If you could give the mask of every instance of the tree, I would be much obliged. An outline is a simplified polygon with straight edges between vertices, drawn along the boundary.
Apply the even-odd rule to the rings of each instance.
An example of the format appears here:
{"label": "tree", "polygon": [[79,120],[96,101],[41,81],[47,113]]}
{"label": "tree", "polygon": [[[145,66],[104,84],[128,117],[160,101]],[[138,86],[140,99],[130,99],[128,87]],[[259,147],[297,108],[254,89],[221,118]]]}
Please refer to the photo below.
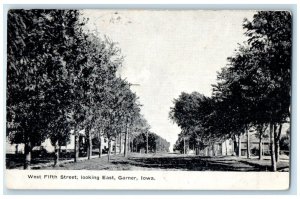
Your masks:
{"label": "tree", "polygon": [[[155,153],[158,152],[169,152],[170,143],[160,136],[154,133],[149,131],[150,132],[143,132],[139,133],[133,140],[133,144],[134,144],[136,148],[136,152],[138,152],[142,149],[146,150],[145,151],[146,154],[147,152],[147,144],[149,149],[148,153],[149,152]],[[148,144],[147,141],[147,133],[148,133]]]}
{"label": "tree", "polygon": [[192,100],[188,100],[190,97],[186,94],[181,96],[174,102],[175,106],[171,110],[170,116],[182,129],[182,135],[187,135],[191,132],[201,132],[201,139],[205,139],[209,143],[226,139],[229,137],[239,137],[238,154],[241,155],[240,151],[241,141],[240,136],[243,131],[248,134],[248,158],[250,154],[248,129],[255,126],[259,132],[261,140],[265,126],[269,126],[270,137],[272,170],[276,171],[276,162],[279,156],[279,142],[282,129],[282,123],[288,120],[290,114],[289,110],[290,106],[290,90],[291,81],[290,77],[291,57],[291,16],[289,12],[283,11],[259,11],[253,18],[251,22],[245,19],[243,26],[245,30],[245,34],[249,39],[245,42],[235,51],[235,55],[228,58],[228,65],[219,72],[217,78],[218,82],[213,87],[212,100],[207,112],[203,110],[197,111],[199,104]]}
{"label": "tree", "polygon": [[85,95],[78,101],[81,105],[84,111],[85,117],[84,124],[86,131],[86,136],[88,139],[88,159],[90,159],[92,152],[92,132],[93,128],[96,124],[97,118],[102,118],[103,109],[106,107],[106,95],[109,90],[111,86],[111,81],[115,81],[115,75],[116,71],[122,62],[122,58],[120,55],[120,50],[115,45],[115,44],[107,39],[102,41],[94,35],[89,35],[88,40],[88,57],[86,66],[83,70],[83,76],[81,84],[82,88],[81,92]]}
{"label": "tree", "polygon": [[[32,147],[46,138],[48,130],[46,127],[52,119],[57,119],[58,115],[54,115],[60,111],[52,111],[53,106],[57,109],[61,108],[60,104],[64,104],[68,99],[61,101],[63,95],[69,96],[63,92],[66,88],[67,84],[64,80],[68,79],[66,74],[67,68],[66,63],[67,53],[78,55],[72,51],[72,53],[65,49],[71,49],[75,46],[74,43],[68,41],[68,39],[72,39],[77,36],[77,27],[81,25],[78,21],[79,12],[74,10],[10,10],[8,14],[8,55],[7,78],[7,114],[8,122],[19,129],[15,133],[20,135],[13,138],[11,136],[13,142],[20,142],[25,143],[25,152],[26,160],[23,168],[29,168],[31,157],[31,151]],[[53,131],[57,130],[55,125]],[[10,129],[7,130],[9,135]]]}
{"label": "tree", "polygon": [[[263,109],[268,115],[267,119],[270,124],[270,130],[272,161],[272,167],[275,172],[276,170],[276,161],[278,161],[279,147],[279,143],[281,132],[282,123],[288,119],[290,115],[289,109],[290,105],[291,77],[290,73],[291,69],[291,49],[292,45],[291,40],[291,18],[291,14],[287,11],[281,11],[265,12],[261,11],[256,14],[251,22],[246,20],[243,26],[246,30],[246,35],[250,37],[248,42],[251,46],[253,51],[257,50],[266,57],[259,59],[259,65],[264,74],[268,79],[264,78],[260,82],[265,81],[266,84],[269,84],[269,88],[265,93],[261,93],[260,97],[264,97],[266,104],[265,109]],[[273,142],[272,136],[274,140]]]}
{"label": "tree", "polygon": [[106,128],[105,134],[108,139],[109,143],[109,152],[108,159],[110,159],[110,152],[111,148],[110,143],[113,138],[116,140],[118,133],[119,128],[125,128],[126,133],[125,140],[125,150],[127,153],[128,127],[132,119],[132,114],[135,110],[139,111],[139,109],[135,109],[136,103],[136,96],[130,89],[130,84],[119,78],[117,78],[112,80],[108,87],[107,86],[108,91],[106,94],[105,104],[106,110],[103,115],[107,118],[108,122],[108,126]]}
{"label": "tree", "polygon": [[[132,134],[133,124],[141,118],[139,104],[135,93],[130,90],[130,85],[127,81],[116,76],[117,69],[122,65],[123,58],[120,50],[115,43],[106,38],[101,40],[99,36],[82,31],[87,19],[81,20],[79,10],[11,10],[8,14],[8,33],[7,112],[7,135],[12,143],[25,143],[26,162],[23,167],[28,168],[31,160],[31,150],[33,146],[39,144],[49,137],[55,148],[55,166],[59,163],[60,146],[69,140],[71,133],[75,135],[74,156],[75,163],[79,155],[79,131],[85,129],[85,135],[88,140],[87,151],[88,159],[92,154],[93,138],[97,137],[99,145],[101,144],[101,135],[109,140],[109,159],[111,150],[111,142],[114,138],[116,145],[118,136],[125,132],[125,153],[127,155],[129,134]],[[101,145],[98,152],[101,156]]]}
{"label": "tree", "polygon": [[[174,100],[174,107],[171,108],[170,114],[170,118],[177,123],[182,130],[181,134],[179,135],[179,139],[189,140],[187,146],[191,145],[196,151],[201,149],[205,146],[211,146],[212,149],[214,145],[217,142],[223,141],[225,139],[224,134],[229,133],[228,129],[228,121],[225,116],[224,107],[220,105],[221,103],[214,98],[210,98],[195,92],[191,94],[182,93],[179,97],[179,99]],[[182,143],[185,145],[185,141]],[[185,148],[183,151],[185,152]]]}
{"label": "tree", "polygon": [[[270,127],[270,137],[272,162],[273,170],[276,170],[276,162],[275,158],[278,153],[278,141],[280,137],[281,125],[289,116],[290,96],[290,81],[291,37],[291,17],[289,12],[258,12],[254,17],[252,22],[245,20],[244,27],[246,30],[246,34],[249,38],[247,42],[244,46],[240,46],[235,56],[229,58],[229,67],[223,70],[223,75],[219,78],[224,82],[220,83],[223,87],[228,88],[227,92],[221,89],[220,90],[221,95],[228,93],[230,97],[238,96],[237,101],[241,102],[245,101],[246,103],[239,107],[247,107],[248,110],[238,112],[248,114],[245,124],[252,124],[261,126],[268,123]],[[234,92],[233,85],[238,84],[239,92]],[[274,138],[276,145],[274,146]],[[243,115],[241,118],[245,118]]]}
{"label": "tree", "polygon": [[256,131],[257,131],[255,135],[259,138],[259,160],[262,160],[263,158],[263,145],[262,141],[264,137],[265,138],[267,137],[266,135],[266,131],[268,126],[264,124],[260,124],[256,125]]}

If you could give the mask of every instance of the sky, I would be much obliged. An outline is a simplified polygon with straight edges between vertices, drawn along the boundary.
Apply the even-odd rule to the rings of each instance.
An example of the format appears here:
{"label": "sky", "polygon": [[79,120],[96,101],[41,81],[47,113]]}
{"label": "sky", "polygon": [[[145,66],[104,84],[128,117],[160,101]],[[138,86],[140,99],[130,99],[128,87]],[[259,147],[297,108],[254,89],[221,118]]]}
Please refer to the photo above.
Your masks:
{"label": "sky", "polygon": [[238,48],[238,43],[243,43],[247,38],[243,35],[244,31],[242,25],[244,18],[251,20],[255,11],[249,11],[172,11],[114,10],[83,10],[83,17],[89,18],[86,28],[90,31],[96,33],[101,37],[106,36],[118,44],[124,58],[124,62],[118,73],[122,78],[126,78],[131,84],[137,84],[130,87],[137,95],[142,106],[141,112],[147,120],[151,127],[151,131],[161,136],[169,141],[172,147],[176,141],[180,132],[180,128],[168,118],[170,109],[173,105],[173,100],[179,96],[183,92],[189,93],[196,91],[210,97],[212,90],[211,84],[216,82],[217,71],[226,66],[228,57],[234,54],[234,50]]}

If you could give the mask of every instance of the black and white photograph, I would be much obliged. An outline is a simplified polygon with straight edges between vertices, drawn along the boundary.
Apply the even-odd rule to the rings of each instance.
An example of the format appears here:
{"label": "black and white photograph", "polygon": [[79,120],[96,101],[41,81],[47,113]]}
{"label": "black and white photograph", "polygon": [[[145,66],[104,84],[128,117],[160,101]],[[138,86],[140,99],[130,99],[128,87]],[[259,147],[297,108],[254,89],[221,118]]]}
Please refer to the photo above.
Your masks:
{"label": "black and white photograph", "polygon": [[[26,171],[26,180],[17,187],[24,186],[30,181],[36,182],[36,186],[44,180],[55,187],[56,180],[66,180],[65,184],[83,181],[91,184],[95,181],[107,182],[150,183],[159,188],[165,172],[180,184],[179,176],[224,175],[251,175],[251,179],[262,179],[270,184],[271,189],[281,189],[280,185],[270,182],[274,178],[283,183],[282,190],[289,187],[291,137],[292,27],[292,13],[288,10],[205,10],[89,9],[10,9],[7,14],[6,125],[5,160],[8,184],[13,188],[13,176]],[[247,188],[247,183],[242,184],[238,181],[239,186]],[[258,175],[272,175],[270,179]],[[281,180],[280,175],[286,176]],[[170,183],[167,188],[172,188]]]}

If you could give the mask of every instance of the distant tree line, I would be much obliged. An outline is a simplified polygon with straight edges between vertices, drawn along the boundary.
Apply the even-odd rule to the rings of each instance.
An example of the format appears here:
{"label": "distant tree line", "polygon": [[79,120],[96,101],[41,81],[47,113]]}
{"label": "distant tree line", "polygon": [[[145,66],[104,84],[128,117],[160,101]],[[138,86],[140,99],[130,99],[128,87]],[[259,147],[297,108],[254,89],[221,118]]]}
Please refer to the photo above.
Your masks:
{"label": "distant tree line", "polygon": [[149,152],[153,153],[160,152],[169,152],[170,143],[165,139],[152,132],[147,132],[145,133],[141,133],[133,139],[132,145],[131,147],[133,152],[141,152],[141,150],[143,150],[147,153]]}
{"label": "distant tree line", "polygon": [[[245,19],[243,25],[245,35],[249,38],[235,50],[234,55],[228,58],[228,64],[217,75],[217,83],[212,85],[213,89],[212,96],[208,97],[196,92],[189,94],[184,92],[175,100],[170,112],[170,117],[182,129],[175,147],[182,149],[182,141],[184,137],[188,137],[197,146],[201,148],[231,138],[233,139],[238,138],[240,143],[240,138],[243,133],[248,136],[247,152],[247,157],[250,157],[249,140],[249,128],[255,128],[259,135],[260,141],[266,132],[269,132],[272,170],[276,172],[276,164],[279,158],[279,145],[283,123],[290,122],[291,88],[291,63],[292,43],[291,39],[292,29],[292,21],[291,14],[286,11],[259,11],[253,17],[252,21]],[[242,145],[239,143],[238,156],[241,152],[240,147]]]}
{"label": "distant tree line", "polygon": [[[29,168],[31,161],[31,152],[34,146],[38,145],[46,139],[50,139],[56,151],[56,164],[58,163],[60,154],[60,147],[69,141],[71,135],[75,135],[74,156],[74,161],[78,161],[79,153],[79,131],[84,129],[88,147],[87,157],[91,158],[92,152],[93,138],[98,138],[97,144],[101,145],[101,138],[108,139],[108,161],[110,157],[113,141],[121,146],[124,139],[124,156],[127,156],[129,149],[129,143],[142,132],[149,131],[150,126],[140,113],[141,106],[135,93],[130,90],[131,84],[124,79],[117,77],[116,72],[122,65],[123,58],[120,51],[116,44],[107,38],[102,39],[97,35],[85,32],[83,28],[88,19],[81,19],[79,10],[10,10],[8,13],[7,58],[7,137],[11,143],[23,143],[25,147],[24,169]],[[99,156],[101,156],[101,146],[99,146]]]}

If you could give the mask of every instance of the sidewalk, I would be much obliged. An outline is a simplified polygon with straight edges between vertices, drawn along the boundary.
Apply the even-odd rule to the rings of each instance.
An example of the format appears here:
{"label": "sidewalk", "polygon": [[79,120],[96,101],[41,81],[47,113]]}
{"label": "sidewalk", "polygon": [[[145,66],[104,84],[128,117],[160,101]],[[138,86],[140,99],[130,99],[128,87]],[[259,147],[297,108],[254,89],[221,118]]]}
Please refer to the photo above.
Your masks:
{"label": "sidewalk", "polygon": [[[50,162],[38,164],[32,165],[28,168],[32,169],[39,169],[43,167],[50,167],[54,165],[54,161],[50,161]],[[62,165],[68,163],[74,163],[74,158],[66,160],[61,160],[59,161],[59,165]],[[77,159],[77,162],[80,162],[88,160],[88,157],[81,157]],[[99,158],[99,155],[94,155],[93,157],[92,155],[90,159],[94,159]],[[23,169],[23,166],[20,166],[12,169],[21,170]],[[100,158],[107,156],[109,154],[102,154]]]}

